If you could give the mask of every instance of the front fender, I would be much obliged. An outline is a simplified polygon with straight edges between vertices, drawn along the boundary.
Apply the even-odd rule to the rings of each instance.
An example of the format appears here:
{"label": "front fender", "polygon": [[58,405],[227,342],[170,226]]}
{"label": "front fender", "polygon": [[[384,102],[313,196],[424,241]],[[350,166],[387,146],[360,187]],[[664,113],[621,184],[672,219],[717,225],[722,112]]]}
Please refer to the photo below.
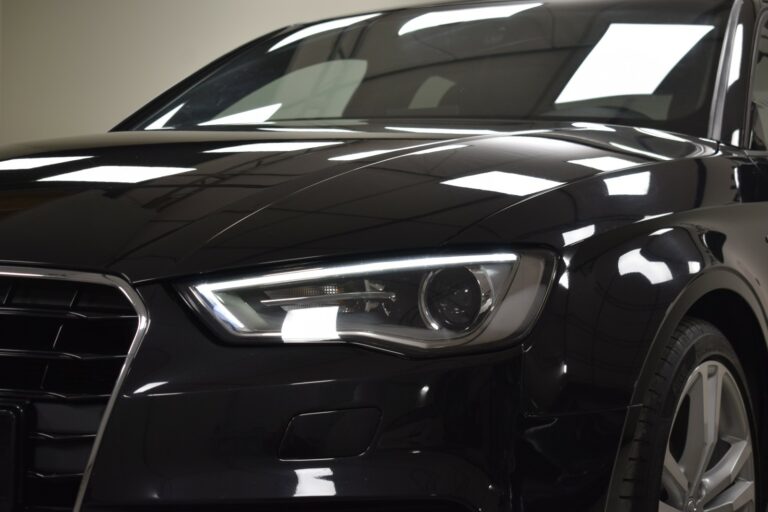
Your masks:
{"label": "front fender", "polygon": [[708,290],[717,289],[729,276],[747,290],[749,286],[719,259],[721,249],[716,245],[723,235],[682,219],[666,227],[650,224],[642,234],[626,237],[617,232],[590,240],[564,254],[556,285],[535,336],[527,340],[525,353],[524,394],[528,400],[528,413],[535,415],[569,414],[624,408],[634,403],[633,394],[645,361],[655,340],[669,335],[690,306]]}
{"label": "front fender", "polygon": [[631,442],[637,429],[642,405],[642,395],[655,371],[655,364],[666,343],[682,320],[701,299],[712,292],[727,291],[739,296],[747,304],[758,324],[764,340],[768,339],[768,329],[766,323],[765,309],[759,299],[758,293],[746,277],[728,266],[723,265],[710,268],[700,274],[685,287],[675,301],[671,304],[654,337],[646,353],[645,359],[638,375],[630,407],[627,412],[608,490],[605,511],[610,512],[621,512],[627,505],[626,500],[620,500],[620,491],[623,476],[621,470],[629,461]]}
{"label": "front fender", "polygon": [[766,333],[765,315],[754,284],[760,279],[739,268],[739,259],[731,256],[728,240],[714,226],[704,227],[700,219],[682,216],[666,227],[651,226],[641,235],[624,236],[618,232],[591,240],[565,253],[558,275],[558,282],[534,335],[527,340],[523,356],[522,393],[524,408],[518,452],[525,453],[528,464],[518,477],[528,510],[552,510],[556,504],[570,503],[573,510],[620,510],[617,498],[624,460],[629,456],[625,449],[636,430],[641,392],[654,370],[655,357],[681,320],[700,299],[715,290],[727,290],[743,297]]}

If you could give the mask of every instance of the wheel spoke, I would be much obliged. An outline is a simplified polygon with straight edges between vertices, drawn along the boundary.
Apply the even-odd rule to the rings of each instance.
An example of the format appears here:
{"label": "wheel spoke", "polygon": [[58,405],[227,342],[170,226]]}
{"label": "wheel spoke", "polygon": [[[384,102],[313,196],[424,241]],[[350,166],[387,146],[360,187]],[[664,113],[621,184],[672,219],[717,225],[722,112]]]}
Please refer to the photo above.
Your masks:
{"label": "wheel spoke", "polygon": [[720,495],[708,505],[704,507],[705,512],[735,512],[740,511],[745,508],[749,503],[754,504],[755,500],[755,491],[754,482],[748,481],[738,481]]}
{"label": "wheel spoke", "polygon": [[665,457],[662,478],[662,484],[669,494],[670,500],[677,506],[682,507],[689,490],[689,483],[683,470],[679,464],[674,458],[668,448]]}
{"label": "wheel spoke", "polygon": [[693,510],[707,512],[756,512],[756,492],[754,458],[748,413],[738,383],[726,365],[713,359],[701,364],[691,372],[679,400],[664,456],[658,512],[689,512]]}
{"label": "wheel spoke", "polygon": [[689,418],[685,446],[679,462],[689,480],[695,484],[700,482],[709,463],[718,439],[722,389],[722,373],[718,365],[704,365],[697,374],[688,394],[690,401]]}
{"label": "wheel spoke", "polygon": [[704,492],[704,503],[706,504],[714,500],[719,495],[735,482],[744,467],[752,459],[752,451],[750,441],[738,441],[733,443],[728,451],[718,463],[710,470],[705,473],[702,481],[702,485]]}
{"label": "wheel spoke", "polygon": [[658,512],[682,512],[682,509],[676,508],[668,504],[661,501],[659,503]]}
{"label": "wheel spoke", "polygon": [[684,446],[680,459],[680,463],[689,480],[693,480],[695,476],[695,470],[705,443],[704,438],[704,430],[702,427],[704,419],[703,390],[703,377],[701,372],[697,372],[693,378],[695,379],[688,391],[689,404],[688,423]]}

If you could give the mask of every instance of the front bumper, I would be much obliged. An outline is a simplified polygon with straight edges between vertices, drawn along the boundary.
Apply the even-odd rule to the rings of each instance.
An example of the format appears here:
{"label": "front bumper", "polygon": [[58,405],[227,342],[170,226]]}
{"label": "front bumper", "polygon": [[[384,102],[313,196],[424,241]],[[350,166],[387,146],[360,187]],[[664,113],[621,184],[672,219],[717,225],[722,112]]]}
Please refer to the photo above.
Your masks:
{"label": "front bumper", "polygon": [[[520,347],[499,352],[418,361],[354,346],[336,345],[229,347],[218,343],[169,289],[157,283],[140,288],[151,317],[149,330],[118,395],[99,448],[81,510],[147,509],[186,506],[290,505],[313,511],[320,506],[352,506],[351,510],[546,510],[557,502],[573,510],[593,508],[605,494],[624,416],[624,410],[546,418],[525,416],[522,381],[524,354]],[[303,421],[323,412],[333,412],[325,421]]]}

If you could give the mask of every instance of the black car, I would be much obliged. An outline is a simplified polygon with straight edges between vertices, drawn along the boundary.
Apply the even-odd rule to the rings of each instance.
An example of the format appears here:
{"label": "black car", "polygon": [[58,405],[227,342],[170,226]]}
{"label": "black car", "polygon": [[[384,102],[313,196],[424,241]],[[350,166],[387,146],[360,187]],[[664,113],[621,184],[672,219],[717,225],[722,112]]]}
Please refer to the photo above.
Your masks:
{"label": "black car", "polygon": [[105,135],[6,147],[0,151],[0,512],[321,511],[374,512],[619,511],[764,511],[768,447],[768,316],[768,3],[750,0],[543,0],[455,3],[351,16],[279,30],[232,52],[167,92]]}

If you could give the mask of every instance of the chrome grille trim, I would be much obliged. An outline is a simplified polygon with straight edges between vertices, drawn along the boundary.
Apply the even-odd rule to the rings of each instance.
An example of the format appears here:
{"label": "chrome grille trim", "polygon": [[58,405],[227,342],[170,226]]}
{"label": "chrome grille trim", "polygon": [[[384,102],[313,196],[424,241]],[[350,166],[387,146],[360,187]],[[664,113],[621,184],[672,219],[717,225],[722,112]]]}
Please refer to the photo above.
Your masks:
{"label": "chrome grille trim", "polygon": [[93,468],[102,439],[121,388],[128,372],[149,327],[149,316],[145,305],[140,296],[127,281],[119,277],[105,274],[45,268],[9,266],[0,266],[0,277],[53,280],[110,286],[118,289],[125,297],[136,312],[137,320],[137,328],[122,366],[103,413],[89,456],[88,461],[81,479],[74,508],[74,512],[80,512]]}

